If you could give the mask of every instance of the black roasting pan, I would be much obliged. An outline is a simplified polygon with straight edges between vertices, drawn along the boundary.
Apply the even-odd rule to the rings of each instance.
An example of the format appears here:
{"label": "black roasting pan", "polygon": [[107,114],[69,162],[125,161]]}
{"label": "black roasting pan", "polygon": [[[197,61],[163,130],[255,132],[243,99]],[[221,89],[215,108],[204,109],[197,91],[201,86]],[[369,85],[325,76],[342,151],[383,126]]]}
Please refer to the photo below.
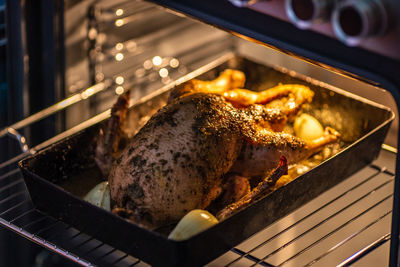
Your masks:
{"label": "black roasting pan", "polygon": [[[69,224],[103,242],[156,266],[191,266],[205,264],[280,218],[286,215],[365,166],[377,157],[394,115],[390,109],[362,98],[332,87],[292,73],[283,72],[236,55],[233,55],[212,67],[195,72],[202,79],[211,79],[216,77],[218,73],[227,68],[235,68],[244,71],[247,77],[246,88],[257,90],[271,87],[280,83],[299,83],[309,85],[315,92],[314,100],[307,111],[319,119],[324,125],[333,127],[341,133],[343,149],[338,153],[284,186],[277,189],[249,207],[203,232],[185,241],[172,241],[167,239],[167,234],[162,231],[149,231],[113,214],[86,202],[82,198],[93,186],[103,179],[94,163],[94,149],[99,128],[106,124],[107,120],[97,123],[50,146],[23,160],[19,164],[32,200],[37,209]],[[131,107],[128,115],[133,133],[137,131],[155,110],[164,105],[169,91],[164,89]]]}

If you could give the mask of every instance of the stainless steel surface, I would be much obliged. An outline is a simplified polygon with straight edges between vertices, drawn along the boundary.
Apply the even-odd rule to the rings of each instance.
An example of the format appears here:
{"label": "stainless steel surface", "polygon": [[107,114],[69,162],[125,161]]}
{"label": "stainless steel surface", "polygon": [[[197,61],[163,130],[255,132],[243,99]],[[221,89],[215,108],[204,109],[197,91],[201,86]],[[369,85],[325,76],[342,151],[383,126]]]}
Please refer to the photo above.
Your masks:
{"label": "stainless steel surface", "polygon": [[350,46],[354,46],[359,44],[367,38],[376,36],[383,35],[387,29],[388,25],[388,16],[386,8],[381,0],[365,0],[361,1],[347,0],[338,3],[335,8],[332,17],[333,28],[336,35],[339,39]]}
{"label": "stainless steel surface", "polygon": [[330,17],[334,4],[334,0],[286,0],[285,5],[286,14],[291,21],[298,27],[302,29],[306,29],[310,27],[313,23],[321,23],[330,19]]}
{"label": "stainless steel surface", "polygon": [[[398,44],[400,41],[400,1],[396,0],[381,0],[388,11],[388,29],[385,34],[364,39],[358,46],[375,53],[399,60],[400,58],[400,50]],[[291,23],[291,22],[285,11],[285,1],[261,1],[247,7],[258,12],[266,14]],[[330,20],[322,23],[313,23],[308,29],[330,37],[333,39],[337,39],[333,29],[333,26]],[[357,0],[357,2],[362,2],[366,0]],[[344,1],[335,1],[336,4]],[[264,26],[268,28],[268,25]]]}

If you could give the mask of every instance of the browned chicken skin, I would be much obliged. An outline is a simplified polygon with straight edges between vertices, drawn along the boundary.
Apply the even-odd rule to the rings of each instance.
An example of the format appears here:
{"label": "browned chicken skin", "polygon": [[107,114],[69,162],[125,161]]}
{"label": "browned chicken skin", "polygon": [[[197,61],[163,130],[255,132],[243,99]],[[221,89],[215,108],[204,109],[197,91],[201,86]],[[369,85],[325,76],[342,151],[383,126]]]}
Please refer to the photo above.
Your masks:
{"label": "browned chicken skin", "polygon": [[[193,79],[176,87],[171,93],[169,98],[169,102],[177,98],[184,97],[196,93],[208,93],[220,95],[224,97],[226,101],[239,108],[246,107],[256,104],[260,104],[265,105],[270,103],[274,100],[286,97],[285,101],[280,101],[278,105],[274,105],[270,107],[268,113],[270,117],[267,125],[262,126],[276,131],[282,131],[287,121],[291,121],[296,114],[297,114],[304,104],[311,102],[314,94],[308,87],[297,84],[291,84],[279,85],[260,92],[251,91],[246,89],[242,89],[245,83],[245,77],[244,73],[238,70],[228,69],[221,73],[219,77],[211,81],[205,81]],[[262,108],[269,107],[264,106]]]}
{"label": "browned chicken skin", "polygon": [[[225,88],[216,93],[208,93],[208,89],[176,95],[177,99],[171,99],[170,103],[155,114],[141,130],[129,142],[111,168],[109,178],[112,200],[115,207],[135,222],[147,228],[154,228],[175,222],[192,209],[205,209],[220,195],[223,189],[224,175],[230,171],[245,176],[272,174],[275,178],[285,173],[286,165],[282,165],[282,154],[286,157],[289,163],[296,162],[307,157],[321,149],[323,145],[337,140],[339,134],[332,129],[328,129],[323,137],[318,141],[307,143],[291,135],[281,132],[273,132],[274,128],[280,128],[291,114],[298,111],[303,103],[311,101],[310,97],[303,97],[302,103],[298,102],[296,107],[290,104],[289,109],[271,109],[253,102],[239,105],[234,101],[232,103],[222,95],[230,90]],[[267,178],[256,190],[244,195],[242,204],[232,205],[219,217],[223,219],[240,206],[248,205],[251,199],[265,191],[265,186],[269,183]],[[285,93],[285,95],[298,93],[295,89]],[[275,92],[273,99],[281,96],[279,92]]]}

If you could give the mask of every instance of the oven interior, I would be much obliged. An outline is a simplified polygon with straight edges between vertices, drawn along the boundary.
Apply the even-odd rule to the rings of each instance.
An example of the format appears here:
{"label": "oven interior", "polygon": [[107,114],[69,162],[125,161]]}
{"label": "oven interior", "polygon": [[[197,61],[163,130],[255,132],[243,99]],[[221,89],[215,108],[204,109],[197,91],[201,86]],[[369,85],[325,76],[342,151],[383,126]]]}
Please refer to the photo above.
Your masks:
{"label": "oven interior", "polygon": [[[102,242],[62,221],[53,218],[35,209],[16,164],[19,160],[96,123],[107,117],[111,106],[119,95],[128,88],[132,89],[132,101],[136,102],[157,90],[197,71],[211,62],[231,54],[238,54],[289,75],[301,75],[309,81],[336,87],[389,107],[397,113],[395,102],[391,94],[375,85],[346,76],[313,63],[232,34],[148,2],[119,0],[115,1],[65,1],[64,8],[65,83],[55,85],[53,89],[65,97],[20,121],[2,129],[0,138],[11,142],[17,151],[0,164],[0,223],[7,228],[78,264],[89,265],[142,266],[146,263]],[[387,265],[389,261],[389,245],[392,209],[398,122],[396,118],[390,129],[377,159],[350,177],[264,229],[210,263],[209,266],[233,265],[293,266],[356,265]],[[51,134],[44,136],[36,131],[37,124],[54,129]]]}

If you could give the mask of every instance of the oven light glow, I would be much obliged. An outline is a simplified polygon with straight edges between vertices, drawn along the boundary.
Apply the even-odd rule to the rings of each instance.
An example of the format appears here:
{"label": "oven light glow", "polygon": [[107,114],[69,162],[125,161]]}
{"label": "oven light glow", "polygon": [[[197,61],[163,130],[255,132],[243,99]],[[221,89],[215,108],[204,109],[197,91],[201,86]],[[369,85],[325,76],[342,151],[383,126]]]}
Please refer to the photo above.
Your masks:
{"label": "oven light glow", "polygon": [[118,43],[115,45],[115,49],[119,51],[123,49],[124,45],[122,43]]}
{"label": "oven light glow", "polygon": [[103,33],[99,33],[97,38],[97,42],[100,44],[104,43],[106,41],[107,37],[107,35]]}
{"label": "oven light glow", "polygon": [[88,95],[89,96],[93,95],[94,91],[93,88],[88,88],[86,91]]}
{"label": "oven light glow", "polygon": [[115,25],[118,27],[122,26],[124,24],[123,19],[118,19],[115,21]]}
{"label": "oven light glow", "polygon": [[136,42],[132,41],[131,41],[127,43],[126,47],[129,52],[134,52],[136,50],[137,46]]}
{"label": "oven light glow", "polygon": [[164,77],[166,78],[162,78],[161,80],[163,84],[167,84],[171,82],[172,80],[171,81],[170,77]]}
{"label": "oven light glow", "polygon": [[177,68],[179,65],[179,60],[175,58],[173,58],[169,61],[171,62],[169,63],[172,68]]}
{"label": "oven light glow", "polygon": [[65,100],[64,100],[60,102],[56,105],[59,106],[61,108],[65,107],[69,105],[69,101]]}
{"label": "oven light glow", "polygon": [[115,59],[118,61],[122,61],[124,59],[124,55],[122,53],[118,53],[115,55]]}
{"label": "oven light glow", "polygon": [[95,74],[97,75],[95,77],[97,82],[103,81],[104,79],[104,74],[100,72]]}
{"label": "oven light glow", "polygon": [[162,63],[162,58],[160,56],[156,56],[154,57],[153,57],[152,61],[153,65],[158,66],[160,66]]}
{"label": "oven light glow", "polygon": [[69,92],[71,93],[73,93],[77,90],[77,86],[73,84],[73,86],[72,84],[69,88]]}
{"label": "oven light glow", "polygon": [[85,91],[81,93],[81,97],[84,99],[85,99],[94,94],[94,90],[93,88],[89,88],[85,90]]}
{"label": "oven light glow", "polygon": [[118,95],[122,95],[120,94],[124,93],[124,88],[122,86],[118,86],[117,88],[116,86],[115,93]]}
{"label": "oven light glow", "polygon": [[168,76],[169,73],[167,69],[165,68],[161,68],[159,71],[159,75],[164,78]]}
{"label": "oven light glow", "polygon": [[145,62],[144,60],[143,67],[147,70],[151,69],[153,65],[151,61],[150,60],[146,60]]}
{"label": "oven light glow", "polygon": [[143,68],[140,68],[135,71],[135,75],[139,78],[143,77],[144,76],[146,72]]}
{"label": "oven light glow", "polygon": [[94,28],[90,28],[88,32],[88,36],[90,40],[94,40],[97,36],[97,32],[98,33],[96,29]]}
{"label": "oven light glow", "polygon": [[115,83],[119,85],[122,85],[124,82],[124,78],[121,76],[119,76],[115,78]]}
{"label": "oven light glow", "polygon": [[116,16],[119,16],[123,15],[124,11],[123,9],[117,9],[115,12]]}

